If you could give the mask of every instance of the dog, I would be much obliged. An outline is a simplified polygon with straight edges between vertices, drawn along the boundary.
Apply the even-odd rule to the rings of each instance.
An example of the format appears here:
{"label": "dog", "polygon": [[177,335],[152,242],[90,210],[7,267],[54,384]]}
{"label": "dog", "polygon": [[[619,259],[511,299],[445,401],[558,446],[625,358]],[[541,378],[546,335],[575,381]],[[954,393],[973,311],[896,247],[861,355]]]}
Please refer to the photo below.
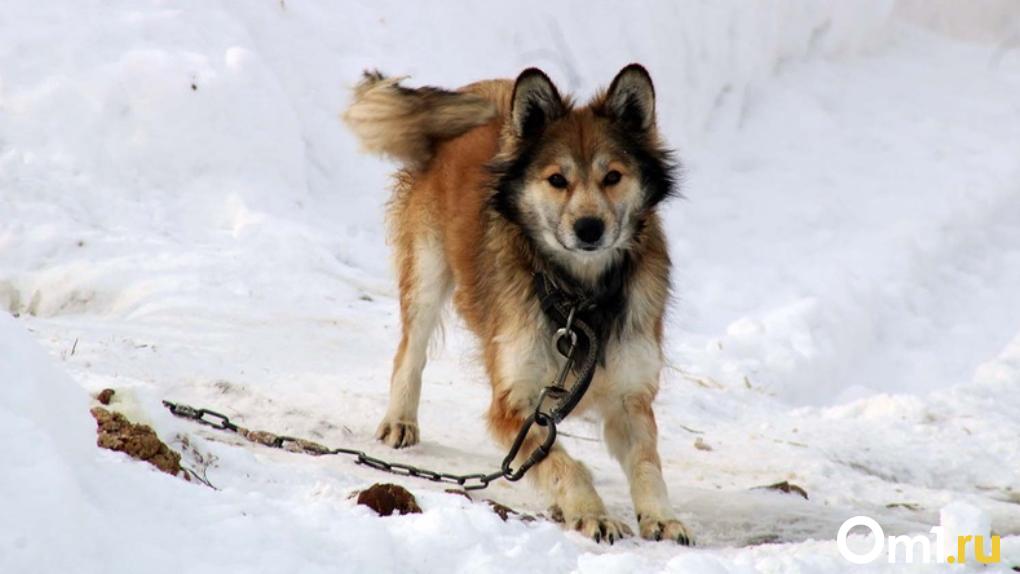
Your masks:
{"label": "dog", "polygon": [[[582,106],[563,96],[544,72],[530,67],[513,80],[485,80],[454,90],[431,87],[409,88],[376,72],[365,72],[343,117],[366,151],[391,157],[401,164],[387,217],[398,273],[402,334],[393,365],[388,407],[376,437],[395,449],[419,442],[418,410],[427,349],[445,303],[452,297],[456,308],[480,342],[492,392],[487,425],[498,443],[507,448],[564,362],[551,343],[556,326],[541,307],[533,278],[540,273],[562,292],[600,302],[585,318],[598,331],[602,350],[592,383],[577,410],[595,409],[604,421],[604,440],[628,478],[641,537],[689,544],[693,540],[670,506],[657,449],[657,428],[652,406],[662,366],[663,318],[670,292],[670,261],[657,206],[675,193],[678,165],[657,132],[654,85],[646,68],[634,63],[623,68],[607,87]],[[609,516],[586,468],[558,444],[528,475],[551,499],[566,525],[598,541],[613,542],[633,533],[626,523]],[[520,452],[529,454],[542,439],[536,426]]]}

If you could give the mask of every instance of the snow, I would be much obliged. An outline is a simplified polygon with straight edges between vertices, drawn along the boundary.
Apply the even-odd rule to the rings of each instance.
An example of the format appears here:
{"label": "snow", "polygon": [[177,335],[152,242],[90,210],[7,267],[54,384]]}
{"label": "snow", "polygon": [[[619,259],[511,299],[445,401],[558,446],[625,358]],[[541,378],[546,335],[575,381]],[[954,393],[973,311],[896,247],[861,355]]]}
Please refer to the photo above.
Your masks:
{"label": "snow", "polygon": [[955,542],[959,536],[966,535],[981,536],[984,540],[988,540],[991,532],[988,515],[979,508],[965,503],[955,502],[943,507],[940,511],[940,525],[943,530],[942,544],[938,551],[940,556],[946,561],[950,555],[956,556],[957,550]]}
{"label": "snow", "polygon": [[[803,1],[620,4],[614,3],[367,3],[14,1],[5,4],[0,43],[0,309],[0,393],[3,510],[0,514],[0,572],[281,572],[520,572],[837,572],[851,569],[835,548],[836,530],[851,515],[871,515],[889,535],[926,533],[949,503],[977,507],[1003,539],[1001,572],[1020,562],[1020,105],[1020,11],[1013,2]],[[244,424],[454,472],[492,470],[501,457],[481,421],[489,393],[470,337],[452,315],[424,377],[421,446],[389,453],[370,437],[382,413],[399,322],[382,221],[390,164],[362,155],[337,118],[361,69],[372,66],[425,84],[456,85],[540,65],[567,91],[588,95],[629,61],[642,61],[656,79],[661,127],[686,165],[684,196],[665,211],[677,292],[666,330],[669,367],[657,405],[664,468],[674,504],[699,539],[696,549],[633,540],[602,547],[547,522],[502,521],[487,508],[429,483],[381,475],[340,458],[313,458],[256,447],[171,417],[159,404],[163,397],[216,409]],[[95,446],[88,394],[115,387],[115,408],[151,425],[218,489],[187,483]],[[624,477],[603,449],[594,420],[570,420],[562,442],[590,466],[612,513],[633,520]],[[400,482],[418,495],[424,514],[379,519],[348,496],[376,481]],[[545,505],[526,485],[497,484],[484,495],[531,514]],[[783,480],[805,487],[810,500],[752,488]],[[905,571],[909,567],[878,562],[858,571]],[[945,566],[917,564],[908,571],[943,571]]]}

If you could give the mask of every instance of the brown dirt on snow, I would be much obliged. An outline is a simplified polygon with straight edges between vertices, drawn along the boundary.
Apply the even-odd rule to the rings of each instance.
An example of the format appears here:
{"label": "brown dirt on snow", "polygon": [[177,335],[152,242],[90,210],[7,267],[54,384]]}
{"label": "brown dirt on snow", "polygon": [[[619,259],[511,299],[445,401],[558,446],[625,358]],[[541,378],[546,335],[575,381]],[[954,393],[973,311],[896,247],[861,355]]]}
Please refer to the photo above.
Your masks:
{"label": "brown dirt on snow", "polygon": [[784,481],[765,486],[756,487],[755,490],[773,490],[785,493],[798,495],[807,500],[808,496],[807,492],[801,487],[787,481]]}
{"label": "brown dirt on snow", "polygon": [[[503,521],[507,521],[511,516],[515,517],[524,522],[530,522],[536,520],[534,516],[520,512],[491,499],[484,499],[483,502],[487,504],[492,511],[500,517]],[[451,494],[462,496],[471,502],[475,501],[467,491],[460,489],[446,489],[444,492]]]}
{"label": "brown dirt on snow", "polygon": [[529,522],[536,520],[533,516],[527,514],[523,514],[507,506],[490,499],[486,499],[485,501],[490,507],[492,511],[496,514],[505,522],[512,516],[517,517],[520,521]]}
{"label": "brown dirt on snow", "polygon": [[396,512],[402,515],[422,512],[414,496],[400,485],[377,483],[359,493],[357,497],[357,504],[364,505],[372,509],[382,516],[389,516]]}
{"label": "brown dirt on snow", "polygon": [[99,402],[104,405],[109,405],[115,393],[113,389],[108,388],[101,391],[96,397]]}
{"label": "brown dirt on snow", "polygon": [[126,453],[133,458],[147,462],[164,472],[176,476],[181,470],[180,461],[181,455],[171,449],[161,441],[151,427],[131,422],[121,414],[96,406],[90,412],[97,422],[97,445],[102,448]]}

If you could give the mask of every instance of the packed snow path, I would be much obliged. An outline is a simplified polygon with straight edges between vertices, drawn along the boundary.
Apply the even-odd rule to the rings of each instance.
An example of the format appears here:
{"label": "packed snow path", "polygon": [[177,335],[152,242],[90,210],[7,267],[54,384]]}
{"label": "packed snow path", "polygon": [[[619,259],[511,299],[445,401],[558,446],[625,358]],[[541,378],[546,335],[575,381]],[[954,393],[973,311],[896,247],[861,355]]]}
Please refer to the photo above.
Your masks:
{"label": "packed snow path", "polygon": [[[847,567],[831,542],[842,520],[867,513],[893,533],[928,531],[943,504],[962,499],[984,508],[1003,539],[1003,563],[1020,563],[1020,175],[1020,50],[1013,35],[978,36],[926,29],[885,2],[755,8],[660,4],[633,22],[619,23],[614,7],[585,7],[591,27],[567,29],[569,6],[550,19],[535,11],[492,13],[479,7],[412,8],[396,3],[326,6],[229,2],[173,8],[125,2],[104,5],[13,3],[0,25],[0,273],[0,304],[18,318],[0,317],[0,428],[7,441],[0,534],[0,571],[178,571],[181,558],[195,571],[487,571],[833,572]],[[215,408],[244,424],[454,472],[494,469],[503,455],[486,436],[482,415],[490,397],[473,342],[451,312],[424,377],[421,445],[394,454],[370,438],[382,413],[399,322],[381,222],[390,166],[358,154],[336,117],[360,68],[372,66],[425,83],[453,85],[538,64],[569,90],[585,97],[631,59],[647,63],[657,83],[662,127],[687,166],[683,194],[665,213],[675,266],[675,300],[667,332],[669,368],[657,406],[664,468],[675,505],[698,537],[698,550],[633,540],[603,548],[548,523],[502,522],[484,506],[442,493],[442,486],[378,474],[339,458],[312,458],[254,447],[170,417],[158,403],[162,397]],[[118,408],[154,427],[195,466],[214,458],[206,473],[216,491],[174,480],[95,446],[87,395],[106,387],[118,389]],[[632,520],[624,477],[604,449],[594,420],[567,423],[563,444],[590,466],[612,513]],[[352,504],[351,491],[380,480],[400,482],[418,494],[425,514],[381,520]],[[543,512],[545,503],[525,485],[498,484],[485,495],[525,512]],[[804,486],[810,500],[751,489],[782,480]]]}

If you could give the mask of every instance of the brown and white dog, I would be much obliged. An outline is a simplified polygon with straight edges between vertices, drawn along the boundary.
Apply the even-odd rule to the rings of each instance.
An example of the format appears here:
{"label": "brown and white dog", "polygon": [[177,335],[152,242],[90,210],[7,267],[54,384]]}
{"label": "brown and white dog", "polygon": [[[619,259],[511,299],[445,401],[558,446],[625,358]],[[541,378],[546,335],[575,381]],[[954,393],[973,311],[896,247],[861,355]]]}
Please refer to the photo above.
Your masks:
{"label": "brown and white dog", "polygon": [[[431,336],[449,297],[480,342],[493,393],[487,418],[492,434],[506,448],[564,361],[551,344],[554,327],[539,305],[532,277],[542,272],[563,291],[597,299],[600,305],[585,319],[600,332],[604,352],[589,390],[577,410],[594,409],[603,417],[606,444],[626,472],[642,538],[690,543],[691,537],[670,507],[657,450],[657,428],[652,408],[662,364],[663,316],[669,293],[669,258],[656,206],[673,193],[675,167],[656,130],[654,85],[644,67],[633,63],[619,72],[608,89],[583,106],[574,106],[539,69],[527,69],[515,80],[486,80],[452,91],[435,88],[408,88],[377,73],[366,73],[344,118],[367,150],[393,157],[402,163],[389,215],[399,278],[402,336],[394,362],[388,409],[376,436],[392,448],[417,444],[421,377]],[[607,515],[588,470],[557,443],[549,456],[529,474],[562,512],[565,524],[597,540],[611,542],[631,533],[626,524]],[[536,430],[520,452],[530,453],[542,435]]]}

